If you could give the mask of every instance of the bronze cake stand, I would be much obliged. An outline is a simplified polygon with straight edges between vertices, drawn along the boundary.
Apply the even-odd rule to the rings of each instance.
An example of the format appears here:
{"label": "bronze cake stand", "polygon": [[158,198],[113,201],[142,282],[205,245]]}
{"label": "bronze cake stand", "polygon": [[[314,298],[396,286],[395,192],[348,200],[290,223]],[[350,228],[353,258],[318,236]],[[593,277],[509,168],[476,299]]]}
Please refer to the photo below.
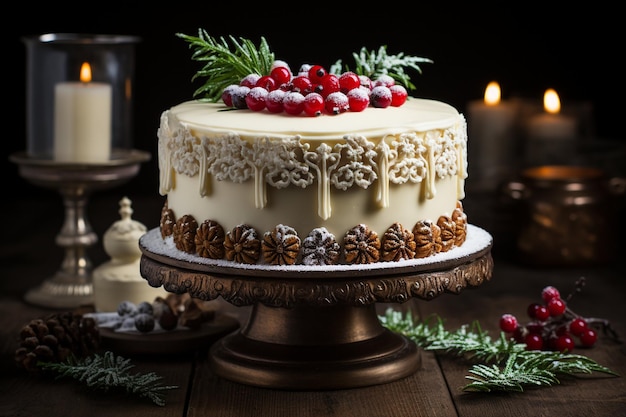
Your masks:
{"label": "bronze cake stand", "polygon": [[269,388],[306,390],[354,388],[390,382],[413,374],[420,365],[418,347],[404,336],[390,331],[380,323],[375,307],[375,303],[403,303],[413,298],[430,300],[444,293],[458,294],[465,288],[476,287],[492,277],[493,261],[491,254],[492,238],[487,232],[473,225],[468,225],[467,240],[461,247],[423,259],[367,265],[346,265],[330,267],[295,265],[284,267],[261,265],[234,265],[221,260],[210,260],[176,251],[171,240],[162,241],[159,228],[152,229],[139,240],[142,253],[140,273],[154,287],[163,286],[167,291],[179,294],[186,293],[203,300],[212,300],[219,297],[236,306],[252,306],[250,318],[245,326],[212,344],[210,354],[211,366],[217,375],[236,382]]}

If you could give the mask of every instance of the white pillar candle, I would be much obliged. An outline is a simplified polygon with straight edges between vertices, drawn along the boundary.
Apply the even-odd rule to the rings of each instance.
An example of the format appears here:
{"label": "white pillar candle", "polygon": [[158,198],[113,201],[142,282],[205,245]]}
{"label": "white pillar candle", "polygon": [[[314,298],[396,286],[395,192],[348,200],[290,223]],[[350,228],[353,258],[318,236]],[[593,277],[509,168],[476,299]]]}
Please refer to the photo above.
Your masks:
{"label": "white pillar candle", "polygon": [[471,172],[470,178],[474,182],[488,188],[492,188],[499,182],[503,180],[502,176],[509,173],[515,159],[517,147],[516,122],[517,107],[511,102],[505,102],[501,100],[501,92],[499,84],[494,81],[487,86],[483,100],[476,100],[468,103],[468,168]]}
{"label": "white pillar candle", "polygon": [[577,122],[575,118],[560,114],[561,106],[559,97],[555,90],[549,88],[544,94],[544,112],[531,117],[527,126],[528,139],[526,143],[526,164],[532,166],[558,164],[568,164],[574,156],[578,129]]}
{"label": "white pillar candle", "polygon": [[60,162],[101,163],[109,160],[111,151],[112,109],[112,91],[110,83],[91,82],[91,70],[86,62],[81,69],[81,82],[65,82],[59,83],[55,86],[54,117],[54,160]]}

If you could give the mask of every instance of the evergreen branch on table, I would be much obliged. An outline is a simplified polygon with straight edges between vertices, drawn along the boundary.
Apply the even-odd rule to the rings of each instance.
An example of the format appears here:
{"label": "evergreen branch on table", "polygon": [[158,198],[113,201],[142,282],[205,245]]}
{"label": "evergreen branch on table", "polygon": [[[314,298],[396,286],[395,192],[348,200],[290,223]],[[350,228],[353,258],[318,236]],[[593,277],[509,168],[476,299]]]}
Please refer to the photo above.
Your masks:
{"label": "evergreen branch on table", "polygon": [[192,36],[181,33],[175,35],[186,41],[193,50],[192,59],[204,63],[203,68],[192,77],[192,81],[201,78],[206,78],[205,83],[194,92],[194,97],[200,97],[208,101],[217,102],[220,98],[225,88],[232,84],[238,84],[246,76],[250,74],[269,75],[274,61],[274,55],[270,50],[266,39],[262,37],[258,47],[249,39],[228,36],[228,40],[222,36],[218,39],[212,37],[204,30],[200,28],[198,36]]}
{"label": "evergreen branch on table", "polygon": [[494,341],[475,321],[470,327],[466,325],[454,332],[447,331],[441,318],[435,316],[435,324],[428,320],[415,323],[411,315],[388,309],[385,315],[378,317],[384,326],[407,337],[426,350],[439,351],[464,357],[475,363],[469,371],[471,375],[465,377],[473,382],[464,386],[462,390],[483,392],[498,391],[522,391],[527,386],[549,386],[561,383],[557,376],[597,372],[618,376],[616,373],[585,356],[567,353],[548,351],[526,350],[526,345],[518,343],[508,338],[504,332],[500,332],[500,337]]}
{"label": "evergreen branch on table", "polygon": [[[401,53],[394,55],[387,54],[387,47],[383,45],[376,50],[369,50],[363,46],[358,53],[353,53],[353,57],[355,62],[355,67],[352,71],[358,74],[367,76],[373,80],[383,75],[388,75],[408,89],[413,90],[417,87],[410,80],[410,76],[406,73],[405,68],[414,70],[421,74],[422,70],[419,63],[433,63],[432,59],[407,55]],[[339,74],[345,71],[351,71],[348,66],[343,67],[341,60],[337,60],[330,68],[331,73]]]}
{"label": "evergreen branch on table", "polygon": [[176,386],[161,385],[162,378],[154,373],[137,373],[133,374],[129,371],[134,367],[129,360],[107,351],[102,355],[97,354],[90,357],[79,359],[70,356],[65,362],[43,362],[38,364],[42,369],[57,372],[57,378],[70,377],[84,383],[88,386],[107,391],[113,388],[123,388],[127,393],[134,394],[140,397],[149,399],[158,406],[165,406],[164,391],[179,387]]}

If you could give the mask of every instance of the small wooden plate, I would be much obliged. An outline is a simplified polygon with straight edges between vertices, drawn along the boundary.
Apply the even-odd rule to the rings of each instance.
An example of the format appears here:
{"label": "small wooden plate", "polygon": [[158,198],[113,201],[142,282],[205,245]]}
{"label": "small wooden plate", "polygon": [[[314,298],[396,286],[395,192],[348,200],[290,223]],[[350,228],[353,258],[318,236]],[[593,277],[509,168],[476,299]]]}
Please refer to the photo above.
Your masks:
{"label": "small wooden plate", "polygon": [[164,355],[182,353],[191,351],[208,349],[215,341],[239,328],[239,321],[231,316],[219,314],[212,320],[205,323],[198,329],[190,329],[145,333],[116,332],[107,328],[100,328],[102,347],[119,354],[134,355]]}

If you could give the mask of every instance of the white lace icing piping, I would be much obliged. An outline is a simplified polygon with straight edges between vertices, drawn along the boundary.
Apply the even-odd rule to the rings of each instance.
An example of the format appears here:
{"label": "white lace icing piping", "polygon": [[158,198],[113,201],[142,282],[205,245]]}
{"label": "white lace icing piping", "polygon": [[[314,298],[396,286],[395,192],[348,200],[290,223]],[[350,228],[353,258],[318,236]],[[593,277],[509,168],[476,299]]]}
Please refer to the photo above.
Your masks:
{"label": "white lace icing piping", "polygon": [[244,140],[232,133],[213,138],[196,138],[183,124],[172,130],[168,123],[168,112],[164,112],[158,134],[160,194],[166,195],[173,186],[173,175],[199,176],[199,192],[201,196],[210,195],[210,184],[212,180],[241,183],[254,178],[255,206],[261,210],[267,205],[267,187],[282,188],[289,186],[308,187],[316,181],[318,190],[318,215],[325,220],[332,216],[331,187],[342,190],[357,186],[366,189],[377,182],[376,201],[380,207],[389,207],[389,184],[422,183],[425,197],[430,200],[436,196],[436,179],[457,175],[457,192],[459,200],[464,197],[464,181],[467,177],[466,134],[464,116],[455,126],[445,129],[385,136],[377,143],[359,135],[346,135],[341,142],[331,145],[323,142],[313,148],[314,143],[306,143],[298,136],[290,138],[276,138],[260,137],[250,141]]}

